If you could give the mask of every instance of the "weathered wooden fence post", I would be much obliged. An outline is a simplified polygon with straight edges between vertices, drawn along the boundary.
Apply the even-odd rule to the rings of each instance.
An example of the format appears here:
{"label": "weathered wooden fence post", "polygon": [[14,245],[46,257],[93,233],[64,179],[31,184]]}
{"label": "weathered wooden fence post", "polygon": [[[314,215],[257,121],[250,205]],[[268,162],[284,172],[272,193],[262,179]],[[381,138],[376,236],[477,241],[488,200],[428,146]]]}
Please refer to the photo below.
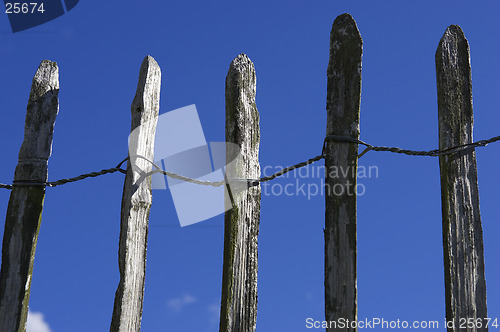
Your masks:
{"label": "weathered wooden fence post", "polygon": [[45,186],[48,176],[48,160],[52,151],[53,132],[55,122],[59,109],[58,93],[59,89],[59,71],[56,63],[44,60],[40,65],[33,79],[27,109],[24,140],[19,153],[19,160],[15,172],[13,187],[8,205],[2,249],[2,260],[0,280],[0,331],[25,331],[28,312],[28,307],[35,252],[41,221],[45,191]]}
{"label": "weathered wooden fence post", "polygon": [[[446,302],[446,321],[454,321],[456,326],[447,330],[452,331],[458,330],[460,319],[472,319],[476,322],[476,318],[487,319],[486,288],[482,230],[480,215],[476,157],[474,148],[453,154],[440,156],[441,191],[442,201],[443,235]],[[463,32],[459,26],[453,25],[448,27],[439,44],[436,54],[436,61],[439,125],[439,148],[445,149],[473,142],[473,118],[471,74],[469,46]],[[486,328],[470,328],[466,331],[486,331]]]}
{"label": "weathered wooden fence post", "polygon": [[131,136],[129,142],[129,158],[122,199],[121,221],[119,247],[119,259],[120,281],[115,296],[114,307],[110,331],[130,332],[140,331],[143,303],[145,279],[148,226],[149,214],[152,203],[151,178],[141,178],[143,174],[151,171],[152,167],[151,163],[136,156],[142,156],[152,161],[154,152],[154,141],[159,111],[159,105],[161,78],[160,68],[155,60],[151,56],[147,56],[142,63],[140,70],[137,91],[131,106],[132,117]]}
{"label": "weathered wooden fence post", "polygon": [[[349,143],[328,141],[326,145],[325,154],[325,170],[326,174],[325,187],[325,198],[326,206],[324,235],[325,241],[325,313],[326,321],[334,321],[343,318],[352,321],[357,319],[357,232],[356,209],[357,199],[355,190],[357,182],[357,165],[358,145]],[[327,73],[328,77],[327,94],[327,135],[339,135],[359,139],[359,127],[361,83],[362,39],[355,22],[350,14],[342,14],[335,19],[332,27],[330,39],[330,58]],[[345,331],[352,331],[357,330],[349,328]]]}
{"label": "weathered wooden fence post", "polygon": [[[256,327],[257,305],[258,238],[260,215],[260,208],[261,190],[260,186],[255,186],[238,193],[233,193],[233,208],[225,213],[224,253],[220,327],[220,332],[254,332]],[[259,115],[255,102],[256,88],[256,76],[254,66],[250,59],[244,54],[240,54],[231,63],[226,80],[226,141],[238,145],[241,149],[241,158],[230,176],[232,178],[260,178],[260,166],[258,160],[260,138]],[[233,157],[228,155],[228,160]]]}

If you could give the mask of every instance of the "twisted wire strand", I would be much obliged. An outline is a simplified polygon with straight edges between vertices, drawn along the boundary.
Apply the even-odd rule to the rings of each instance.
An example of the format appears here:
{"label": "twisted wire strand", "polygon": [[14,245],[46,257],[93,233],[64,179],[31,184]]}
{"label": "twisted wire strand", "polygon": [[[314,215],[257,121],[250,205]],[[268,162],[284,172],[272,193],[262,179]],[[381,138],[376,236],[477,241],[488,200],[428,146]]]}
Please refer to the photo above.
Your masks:
{"label": "twisted wire strand", "polygon": [[431,156],[433,157],[442,155],[446,155],[459,152],[465,150],[472,149],[476,147],[484,147],[491,143],[496,142],[500,140],[500,136],[498,136],[488,139],[453,147],[446,149],[441,150],[437,149],[428,151],[419,151],[403,149],[396,147],[374,146],[357,139],[349,137],[337,135],[326,135],[323,147],[323,154],[326,147],[327,140],[328,141],[347,142],[351,142],[360,144],[365,146],[367,148],[357,157],[359,158],[369,151],[371,150],[376,151],[385,151],[413,156]]}
{"label": "twisted wire strand", "polygon": [[7,189],[11,189],[15,186],[35,186],[54,187],[65,184],[82,180],[88,178],[92,177],[96,177],[107,174],[111,174],[117,172],[126,173],[126,170],[121,168],[122,164],[128,160],[128,157],[122,161],[114,168],[104,169],[98,172],[93,172],[81,175],[76,177],[70,178],[61,179],[57,181],[42,183],[44,182],[26,181],[13,181],[13,184],[11,185],[0,184],[0,188]]}
{"label": "twisted wire strand", "polygon": [[140,158],[150,163],[155,169],[147,173],[143,173],[138,181],[139,183],[143,179],[158,173],[168,176],[172,178],[195,184],[209,186],[218,187],[224,184],[226,181],[220,181],[216,182],[206,181],[195,179],[181,175],[175,173],[162,170],[158,165],[149,159],[143,156],[139,155],[134,155],[129,158]]}
{"label": "twisted wire strand", "polygon": [[[283,169],[269,176],[254,180],[252,184],[257,185],[261,182],[265,182],[270,181],[291,171],[308,165],[320,160],[326,157],[322,154],[305,161]],[[254,183],[257,182],[257,184]]]}
{"label": "twisted wire strand", "polygon": [[[291,171],[308,165],[325,158],[325,150],[328,142],[332,141],[341,142],[347,142],[359,144],[365,146],[364,151],[357,156],[359,158],[369,151],[383,151],[414,156],[429,156],[433,157],[451,154],[466,150],[473,149],[477,147],[484,147],[491,143],[500,141],[500,136],[496,136],[492,138],[441,150],[437,149],[426,151],[419,151],[403,149],[396,147],[374,146],[363,141],[351,137],[336,135],[326,135],[323,145],[322,154],[307,160],[283,169],[271,175],[257,179],[232,179],[213,182],[195,179],[171,172],[163,170],[151,160],[139,155],[131,156],[141,158],[149,162],[155,169],[147,173],[143,172],[141,178],[146,178],[154,174],[158,173],[183,181],[200,185],[218,187],[222,186],[227,182],[246,182],[249,187],[256,186],[263,182],[268,182]],[[126,170],[120,167],[131,158],[127,158],[122,161],[114,168],[104,169],[98,172],[93,172],[81,175],[76,177],[63,179],[57,181],[42,183],[30,181],[14,181],[12,185],[0,184],[0,189],[7,189],[11,190],[14,186],[43,186],[54,187],[92,177],[96,177],[117,172],[126,174]]]}
{"label": "twisted wire strand", "polygon": [[152,171],[145,174],[145,177],[147,177],[157,173],[161,173],[174,179],[176,179],[191,183],[208,186],[218,187],[223,185],[227,182],[247,182],[248,187],[257,186],[261,182],[265,182],[270,181],[295,169],[300,168],[313,163],[320,160],[324,158],[323,154],[318,156],[288,167],[281,170],[277,172],[272,175],[266,177],[262,177],[258,179],[233,179],[223,180],[215,182],[199,180],[184,176],[175,173],[162,170],[158,165],[144,157],[138,156],[146,160],[153,165],[156,169]]}

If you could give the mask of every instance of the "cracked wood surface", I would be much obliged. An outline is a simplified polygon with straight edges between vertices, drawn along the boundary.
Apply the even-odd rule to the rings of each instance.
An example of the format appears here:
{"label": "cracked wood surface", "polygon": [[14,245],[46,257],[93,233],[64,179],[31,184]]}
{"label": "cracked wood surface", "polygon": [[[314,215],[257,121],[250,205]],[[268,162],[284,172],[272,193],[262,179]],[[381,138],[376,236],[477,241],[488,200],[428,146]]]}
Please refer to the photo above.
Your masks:
{"label": "cracked wood surface", "polygon": [[[448,328],[450,332],[458,329],[460,319],[487,318],[485,270],[484,260],[482,228],[480,215],[476,157],[473,148],[453,154],[440,156],[440,167],[442,206],[443,240],[445,275],[446,309],[446,321],[455,321],[456,329]],[[473,119],[471,74],[469,45],[460,26],[452,25],[445,32],[436,51],[436,64],[439,126],[439,148],[444,149],[473,142]],[[487,328],[469,328],[465,331],[487,331]]]}
{"label": "cracked wood surface", "polygon": [[[328,142],[325,151],[325,202],[326,206],[324,235],[325,243],[325,316],[327,321],[342,319],[357,320],[357,258],[356,209],[357,199],[354,190],[356,184],[358,145],[341,142]],[[349,14],[344,14],[337,17],[333,24],[330,37],[330,55],[327,73],[327,135],[340,135],[359,139],[359,127],[361,84],[362,40],[355,21]],[[334,168],[348,170],[338,176],[332,176]],[[346,331],[353,331],[357,329],[346,329]],[[333,327],[326,330],[333,331]]]}
{"label": "cracked wood surface", "polygon": [[[260,185],[246,189],[232,192],[233,208],[225,213],[223,278],[220,323],[220,332],[254,332],[256,327],[257,305],[258,235],[259,231],[261,189]],[[259,114],[255,104],[256,80],[254,65],[246,55],[241,54],[231,62],[226,81],[226,141],[238,145],[241,150],[241,154],[234,168],[227,173],[227,178],[259,178],[261,173],[258,158],[260,139]],[[228,164],[234,158],[228,151],[226,156]]]}
{"label": "cracked wood surface", "polygon": [[[2,249],[2,261],[0,277],[0,331],[25,331],[36,247],[41,221],[45,191],[45,187],[40,185],[28,186],[13,186],[8,205]],[[19,154],[19,161],[15,171],[14,181],[28,181],[38,183],[46,183],[48,176],[48,160],[52,151],[53,132],[56,118],[59,110],[59,70],[56,63],[44,60],[40,65],[33,79],[27,108],[24,139]]]}
{"label": "cracked wood surface", "polygon": [[119,260],[120,280],[115,296],[114,307],[110,330],[114,332],[135,332],[140,331],[143,306],[145,279],[148,226],[150,209],[152,204],[151,177],[143,178],[142,173],[151,171],[152,165],[147,161],[135,156],[142,156],[153,161],[155,135],[159,112],[159,105],[161,78],[160,68],[155,60],[151,56],[147,56],[142,62],[136,94],[131,106],[132,119],[131,134],[129,141],[129,158],[122,199],[121,221],[119,245]]}

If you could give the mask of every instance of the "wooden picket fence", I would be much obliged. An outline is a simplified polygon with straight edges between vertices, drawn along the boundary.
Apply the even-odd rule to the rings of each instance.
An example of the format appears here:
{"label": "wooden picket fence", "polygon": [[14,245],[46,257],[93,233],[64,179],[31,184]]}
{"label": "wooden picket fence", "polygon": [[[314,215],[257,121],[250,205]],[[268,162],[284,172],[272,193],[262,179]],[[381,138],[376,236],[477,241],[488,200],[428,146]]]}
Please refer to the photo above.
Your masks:
{"label": "wooden picket fence", "polygon": [[[357,177],[361,84],[362,39],[354,20],[348,13],[335,18],[330,35],[330,56],[327,73],[327,138],[346,137],[351,140],[326,139],[324,148],[325,180],[325,321],[335,321],[341,318],[356,321],[358,312],[357,297],[357,195],[344,190],[339,194],[331,188],[356,186]],[[3,242],[0,282],[0,331],[25,331],[35,250],[40,226],[55,121],[59,108],[58,95],[59,87],[57,63],[43,60],[34,77],[28,103],[24,140],[20,151],[7,212]],[[148,55],[141,65],[137,90],[132,106],[132,131],[140,125],[149,124],[131,139],[122,201],[119,252],[120,281],[116,292],[110,331],[140,331],[145,279],[147,237],[149,214],[152,202],[151,179],[140,177],[152,169],[151,163],[137,155],[153,160],[155,130],[159,112],[160,68],[154,59]],[[485,272],[475,151],[471,148],[439,156],[441,179],[444,261],[447,321],[457,321],[462,318],[474,319],[487,317]],[[224,254],[220,320],[220,332],[255,331],[257,312],[257,275],[261,188],[253,184],[246,190],[232,195],[233,208],[225,213]],[[468,43],[460,27],[451,25],[443,35],[436,53],[436,61],[439,125],[439,151],[472,143],[473,120],[471,74]],[[226,141],[241,147],[242,161],[227,178],[255,179],[260,177],[258,155],[260,140],[259,115],[255,102],[256,78],[254,64],[243,53],[232,61],[226,79]],[[334,177],[330,169],[354,169]],[[466,329],[470,331],[487,331],[484,327]],[[345,331],[357,330],[352,326]]]}

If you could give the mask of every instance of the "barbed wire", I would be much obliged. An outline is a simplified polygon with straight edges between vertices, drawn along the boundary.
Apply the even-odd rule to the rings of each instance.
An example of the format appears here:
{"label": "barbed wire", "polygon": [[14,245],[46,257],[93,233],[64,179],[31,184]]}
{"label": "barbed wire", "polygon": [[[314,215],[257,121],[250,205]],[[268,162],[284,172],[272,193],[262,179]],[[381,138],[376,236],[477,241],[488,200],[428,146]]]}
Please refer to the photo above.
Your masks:
{"label": "barbed wire", "polygon": [[[141,178],[143,179],[157,173],[165,175],[171,178],[195,184],[207,186],[219,187],[229,182],[246,182],[249,187],[256,186],[263,182],[268,182],[289,172],[308,165],[325,158],[325,150],[328,142],[330,141],[355,143],[367,147],[357,156],[360,158],[369,151],[383,151],[414,156],[429,156],[434,157],[443,155],[447,155],[479,147],[484,147],[491,143],[500,141],[500,136],[496,136],[486,140],[482,140],[472,143],[457,146],[442,150],[437,149],[426,151],[420,151],[403,149],[396,147],[374,146],[358,139],[350,137],[337,135],[326,135],[323,145],[322,154],[283,169],[269,176],[262,177],[258,179],[232,179],[213,182],[195,179],[175,173],[163,170],[152,161],[142,156],[132,156],[141,158],[149,162],[155,169],[147,173],[142,173]],[[13,189],[14,186],[35,186],[54,187],[92,177],[96,177],[117,172],[126,174],[126,170],[120,167],[131,158],[127,158],[122,161],[114,168],[104,169],[98,172],[93,172],[81,175],[76,177],[63,179],[56,181],[43,183],[28,181],[14,181],[12,185],[0,184],[0,189]]]}

